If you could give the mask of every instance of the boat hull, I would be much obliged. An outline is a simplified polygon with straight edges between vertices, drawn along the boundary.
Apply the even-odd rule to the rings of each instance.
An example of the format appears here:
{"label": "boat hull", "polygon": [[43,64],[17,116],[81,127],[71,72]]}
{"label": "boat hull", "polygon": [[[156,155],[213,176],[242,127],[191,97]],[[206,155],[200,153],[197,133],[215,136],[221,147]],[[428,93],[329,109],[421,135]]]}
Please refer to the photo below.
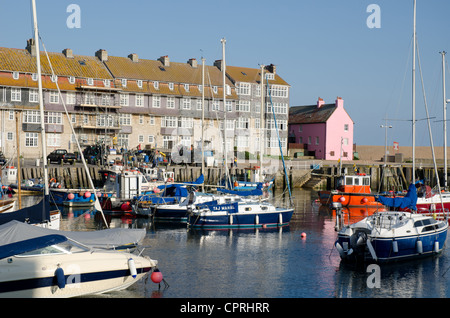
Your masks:
{"label": "boat hull", "polygon": [[[126,253],[108,252],[99,252],[95,251],[87,257],[83,253],[59,256],[20,257],[16,256],[0,260],[0,297],[38,297],[53,297],[60,298],[99,294],[127,288],[146,275],[157,264],[150,259]],[[129,263],[130,257],[134,260],[137,275],[134,279],[131,274]],[[63,278],[57,278],[56,271],[58,267],[62,268]],[[64,287],[58,287],[62,279]]]}
{"label": "boat hull", "polygon": [[188,219],[189,226],[193,228],[216,229],[250,228],[280,227],[288,225],[292,217],[294,209],[288,209],[276,208],[276,211],[265,212],[264,211],[251,213],[241,212],[234,213],[230,212],[195,212],[189,214]]}
{"label": "boat hull", "polygon": [[372,208],[383,207],[383,205],[375,200],[375,196],[370,194],[364,193],[352,193],[340,192],[334,193],[330,191],[318,191],[320,203],[323,205],[328,205],[339,202],[345,207],[361,207]]}
{"label": "boat hull", "polygon": [[155,206],[153,209],[153,218],[155,221],[166,222],[182,223],[186,223],[188,219],[188,211],[186,206],[180,206],[176,204],[174,205],[167,205]]}

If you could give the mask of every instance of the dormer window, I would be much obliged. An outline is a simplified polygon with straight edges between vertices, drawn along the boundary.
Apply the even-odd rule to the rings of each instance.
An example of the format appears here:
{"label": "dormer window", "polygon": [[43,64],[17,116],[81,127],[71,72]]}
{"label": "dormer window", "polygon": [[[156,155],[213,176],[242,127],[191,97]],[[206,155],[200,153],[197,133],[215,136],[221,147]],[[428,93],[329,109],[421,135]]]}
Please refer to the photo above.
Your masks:
{"label": "dormer window", "polygon": [[169,89],[172,90],[174,89],[174,83],[169,83],[168,86],[169,84]]}
{"label": "dormer window", "polygon": [[213,91],[216,95],[218,92],[218,87],[217,86],[213,86]]}
{"label": "dormer window", "polygon": [[75,84],[75,77],[74,76],[70,76],[69,79],[69,83],[71,84]]}
{"label": "dormer window", "polygon": [[56,75],[52,75],[51,77],[51,81],[55,83],[57,82],[58,78],[58,76]]}
{"label": "dormer window", "polygon": [[103,81],[105,87],[110,87],[110,80],[106,79]]}
{"label": "dormer window", "polygon": [[137,85],[140,89],[141,88],[143,87],[143,83],[142,80],[137,80]]}
{"label": "dormer window", "polygon": [[154,87],[154,88],[158,90],[159,88],[159,83],[160,82],[156,81],[153,83]]}
{"label": "dormer window", "polygon": [[18,80],[19,78],[19,72],[15,71],[14,73],[13,71],[13,79]]}
{"label": "dormer window", "polygon": [[88,78],[87,81],[88,85],[93,86],[94,84],[94,80],[92,78]]}
{"label": "dormer window", "polygon": [[123,79],[121,80],[122,86],[123,87],[127,87],[127,79]]}
{"label": "dormer window", "polygon": [[274,78],[275,78],[273,73],[266,73],[265,75],[266,79],[270,80],[274,80]]}
{"label": "dormer window", "polygon": [[189,91],[189,84],[184,84],[184,88],[188,93]]}
{"label": "dormer window", "polygon": [[33,73],[31,76],[33,81],[37,81],[38,80],[38,76],[37,73]]}

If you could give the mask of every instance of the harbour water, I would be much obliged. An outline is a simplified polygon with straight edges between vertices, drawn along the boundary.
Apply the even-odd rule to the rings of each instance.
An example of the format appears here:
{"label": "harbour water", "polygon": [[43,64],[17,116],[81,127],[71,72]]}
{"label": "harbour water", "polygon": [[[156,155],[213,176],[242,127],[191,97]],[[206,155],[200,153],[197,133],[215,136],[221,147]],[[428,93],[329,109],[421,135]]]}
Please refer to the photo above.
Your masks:
{"label": "harbour water", "polygon": [[[115,218],[111,220],[111,227],[130,227],[147,228],[147,234],[143,243],[146,247],[143,253],[158,261],[160,269],[168,286],[155,284],[149,279],[141,281],[126,290],[102,296],[116,298],[181,298],[185,299],[206,298],[210,299],[219,298],[254,298],[259,299],[282,298],[450,298],[450,253],[448,245],[441,255],[420,260],[384,265],[374,269],[366,267],[354,267],[342,264],[334,245],[337,235],[335,228],[335,215],[315,202],[317,192],[297,188],[293,192],[295,211],[289,226],[278,229],[226,230],[207,231],[189,230],[183,225],[152,224],[150,219],[142,218],[137,219]],[[98,226],[95,216],[88,217],[73,215],[67,209],[63,214],[62,226],[66,229],[79,230],[93,230]],[[273,201],[287,200],[286,196],[275,192]]]}

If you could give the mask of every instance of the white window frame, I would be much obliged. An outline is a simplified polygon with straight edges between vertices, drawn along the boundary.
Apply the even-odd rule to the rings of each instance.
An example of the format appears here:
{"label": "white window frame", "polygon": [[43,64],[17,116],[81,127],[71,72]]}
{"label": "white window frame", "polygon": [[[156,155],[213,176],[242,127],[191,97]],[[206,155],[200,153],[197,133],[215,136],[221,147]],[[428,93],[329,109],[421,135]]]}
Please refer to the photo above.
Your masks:
{"label": "white window frame", "polygon": [[29,91],[29,102],[35,103],[39,102],[39,94],[38,89],[34,89],[30,88]]}
{"label": "white window frame", "polygon": [[59,95],[58,91],[50,91],[49,94],[49,102],[53,104],[58,104],[59,102]]}
{"label": "white window frame", "polygon": [[11,101],[13,101],[20,102],[21,100],[21,88],[11,88]]}
{"label": "white window frame", "polygon": [[238,86],[238,95],[251,95],[251,85],[250,83],[240,82]]}
{"label": "white window frame", "polygon": [[135,106],[138,107],[144,107],[144,95],[142,94],[136,94],[135,97]]}
{"label": "white window frame", "polygon": [[166,108],[170,109],[174,109],[175,107],[175,97],[167,97],[167,99]]}
{"label": "white window frame", "polygon": [[71,105],[76,104],[76,93],[74,92],[66,92],[66,104]]}
{"label": "white window frame", "polygon": [[119,94],[120,96],[120,106],[129,106],[129,94]]}
{"label": "white window frame", "polygon": [[153,95],[152,98],[152,107],[155,108],[160,108],[161,106],[161,96],[157,96]]}
{"label": "white window frame", "polygon": [[26,132],[25,135],[25,147],[38,147],[38,133],[32,132]]}

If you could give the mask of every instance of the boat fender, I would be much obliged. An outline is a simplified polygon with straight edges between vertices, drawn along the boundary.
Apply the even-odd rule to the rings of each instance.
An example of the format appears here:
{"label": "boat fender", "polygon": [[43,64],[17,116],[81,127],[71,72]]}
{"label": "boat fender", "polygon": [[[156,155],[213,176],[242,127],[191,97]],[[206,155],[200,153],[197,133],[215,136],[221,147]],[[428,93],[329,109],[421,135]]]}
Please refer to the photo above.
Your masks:
{"label": "boat fender", "polygon": [[58,266],[58,267],[55,271],[55,275],[57,286],[61,289],[65,288],[66,281],[65,279],[64,272],[62,268]]}
{"label": "boat fender", "polygon": [[373,247],[370,239],[367,239],[366,242],[366,244],[368,248],[372,258],[376,261],[377,260],[377,256],[374,248]]}
{"label": "boat fender", "polygon": [[255,225],[259,225],[259,215],[256,215],[255,218]]}
{"label": "boat fender", "polygon": [[136,278],[137,276],[137,272],[135,263],[133,259],[131,257],[128,261],[128,265],[130,270],[130,273],[133,278]]}
{"label": "boat fender", "polygon": [[393,240],[392,245],[393,251],[394,253],[398,253],[398,242],[395,240]]}
{"label": "boat fender", "polygon": [[159,284],[163,279],[163,276],[161,272],[157,268],[152,272],[151,277],[152,282],[157,283],[155,284]]}
{"label": "boat fender", "polygon": [[336,241],[335,244],[335,246],[341,257],[342,258],[344,258],[346,255],[342,247],[338,241]]}
{"label": "boat fender", "polygon": [[417,253],[420,254],[424,253],[423,252],[423,245],[421,240],[418,240],[416,244]]}
{"label": "boat fender", "polygon": [[439,253],[439,241],[435,241],[434,244],[434,251],[435,253]]}
{"label": "boat fender", "polygon": [[279,213],[279,222],[278,220],[280,226],[281,225],[283,224],[283,217],[281,213]]}

